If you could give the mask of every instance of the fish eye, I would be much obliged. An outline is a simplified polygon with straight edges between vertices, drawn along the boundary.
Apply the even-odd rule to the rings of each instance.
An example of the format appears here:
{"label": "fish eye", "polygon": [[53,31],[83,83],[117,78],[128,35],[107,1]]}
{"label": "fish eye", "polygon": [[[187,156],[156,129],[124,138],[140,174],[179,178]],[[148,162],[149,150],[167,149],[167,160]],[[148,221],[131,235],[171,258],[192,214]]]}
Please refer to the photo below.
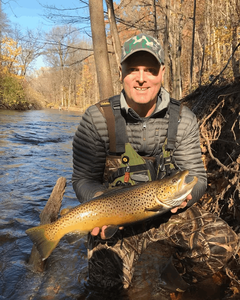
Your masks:
{"label": "fish eye", "polygon": [[179,181],[175,178],[173,178],[172,181],[173,183],[177,183],[175,182]]}

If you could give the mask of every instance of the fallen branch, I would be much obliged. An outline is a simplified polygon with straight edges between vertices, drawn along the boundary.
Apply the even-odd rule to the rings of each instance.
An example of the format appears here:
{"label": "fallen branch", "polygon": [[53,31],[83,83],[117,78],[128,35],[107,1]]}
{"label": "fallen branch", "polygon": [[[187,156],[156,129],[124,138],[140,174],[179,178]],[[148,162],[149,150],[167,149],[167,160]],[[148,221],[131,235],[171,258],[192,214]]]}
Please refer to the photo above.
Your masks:
{"label": "fallen branch", "polygon": [[240,171],[233,170],[232,168],[229,168],[225,166],[225,165],[221,163],[219,159],[214,156],[212,152],[209,140],[205,134],[204,135],[203,130],[201,130],[201,133],[207,144],[207,148],[211,158],[218,164],[216,165],[219,165],[224,171],[234,173],[240,173]]}
{"label": "fallen branch", "polygon": [[206,122],[213,114],[218,108],[221,104],[225,105],[224,104],[225,99],[223,99],[212,111],[203,121],[203,122],[200,127],[201,129]]}

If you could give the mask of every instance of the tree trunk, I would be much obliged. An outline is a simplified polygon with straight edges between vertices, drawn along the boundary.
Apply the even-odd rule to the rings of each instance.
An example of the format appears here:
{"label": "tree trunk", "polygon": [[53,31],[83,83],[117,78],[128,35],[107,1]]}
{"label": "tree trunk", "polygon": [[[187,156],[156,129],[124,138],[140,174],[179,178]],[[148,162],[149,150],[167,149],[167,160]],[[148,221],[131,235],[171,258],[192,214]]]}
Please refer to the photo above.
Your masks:
{"label": "tree trunk", "polygon": [[164,46],[165,60],[165,68],[166,66],[164,77],[164,88],[168,91],[170,92],[171,87],[170,84],[171,73],[169,72],[171,71],[169,59],[169,25],[170,7],[170,0],[166,0],[166,4],[165,25],[164,39],[164,43],[163,48]]}
{"label": "tree trunk", "polygon": [[204,65],[205,53],[205,41],[202,47],[202,56],[201,65],[199,79],[199,86],[203,85],[202,84],[202,78]]}
{"label": "tree trunk", "polygon": [[[232,35],[232,41],[231,50],[233,51],[235,50],[238,44],[238,34],[239,20],[237,16],[239,16],[238,14],[240,11],[240,1],[238,2],[233,1],[236,3],[234,3],[235,5],[231,7],[230,5],[230,8],[232,17],[231,21]],[[233,55],[232,58],[232,69],[234,77],[234,80],[239,82],[240,76],[240,61],[239,56]]]}
{"label": "tree trunk", "polygon": [[118,66],[120,65],[121,55],[121,44],[120,40],[116,23],[115,15],[114,10],[113,1],[111,0],[106,0],[106,2],[108,9],[108,17],[110,25],[110,29],[112,38],[114,51],[116,56],[116,61]]}
{"label": "tree trunk", "polygon": [[156,0],[153,0],[153,17],[154,21],[153,19],[154,23],[154,36],[157,40],[159,37],[158,30],[157,19],[156,4]]}
{"label": "tree trunk", "polygon": [[[2,56],[1,58],[2,54],[2,26],[0,26],[0,65],[2,65]],[[0,16],[2,16],[2,3],[0,0]]]}
{"label": "tree trunk", "polygon": [[67,107],[68,109],[71,105],[71,94],[72,80],[72,70],[70,73],[69,83],[68,94],[68,98]]}
{"label": "tree trunk", "polygon": [[[177,53],[178,43],[177,39],[179,31],[178,24],[178,16],[177,14],[174,18],[173,15],[174,14],[171,14],[169,30],[170,30],[170,44],[172,45],[171,50],[171,54],[172,74],[172,90],[171,94],[173,98],[178,99],[178,95],[177,82],[178,78],[177,77]],[[177,9],[176,2],[174,2],[172,7],[173,11],[176,11]]]}
{"label": "tree trunk", "polygon": [[196,17],[196,0],[194,0],[194,4],[193,17],[193,21],[192,38],[192,49],[191,56],[190,73],[190,90],[191,90],[193,78],[194,59],[194,51],[195,37],[195,33]]}
{"label": "tree trunk", "polygon": [[104,19],[103,6],[102,0],[89,0],[89,5],[91,25],[92,37],[93,42],[94,56],[96,68],[100,99],[106,99],[114,95],[111,75],[110,68],[106,38]]}
{"label": "tree trunk", "polygon": [[181,72],[182,72],[181,68],[181,64],[182,42],[182,20],[181,18],[179,25],[179,32],[177,44],[176,67],[176,80],[177,78],[176,84],[176,88],[177,92],[176,99],[178,100],[182,98],[182,76]]}

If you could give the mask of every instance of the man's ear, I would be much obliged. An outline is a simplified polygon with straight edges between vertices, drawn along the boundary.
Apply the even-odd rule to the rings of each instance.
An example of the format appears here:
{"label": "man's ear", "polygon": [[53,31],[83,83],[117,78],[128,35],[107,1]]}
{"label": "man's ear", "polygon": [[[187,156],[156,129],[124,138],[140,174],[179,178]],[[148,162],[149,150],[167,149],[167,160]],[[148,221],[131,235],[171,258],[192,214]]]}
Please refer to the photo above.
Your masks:
{"label": "man's ear", "polygon": [[122,73],[122,67],[123,66],[119,65],[119,79],[122,84],[123,79],[122,76],[123,78]]}
{"label": "man's ear", "polygon": [[163,75],[164,75],[165,71],[165,65],[163,65],[161,66]]}

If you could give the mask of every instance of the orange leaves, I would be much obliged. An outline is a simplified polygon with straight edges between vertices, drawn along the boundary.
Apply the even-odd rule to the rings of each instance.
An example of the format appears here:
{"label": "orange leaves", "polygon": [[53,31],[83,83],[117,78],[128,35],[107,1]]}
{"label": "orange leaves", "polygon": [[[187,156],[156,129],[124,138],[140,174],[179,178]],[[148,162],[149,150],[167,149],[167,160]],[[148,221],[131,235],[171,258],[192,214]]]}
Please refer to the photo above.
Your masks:
{"label": "orange leaves", "polygon": [[2,63],[2,70],[4,74],[7,74],[12,76],[15,77],[21,78],[20,74],[23,68],[23,67],[19,62],[18,58],[21,54],[22,52],[22,48],[16,44],[18,43],[12,39],[8,37],[4,37],[2,40],[2,53],[1,57]]}

